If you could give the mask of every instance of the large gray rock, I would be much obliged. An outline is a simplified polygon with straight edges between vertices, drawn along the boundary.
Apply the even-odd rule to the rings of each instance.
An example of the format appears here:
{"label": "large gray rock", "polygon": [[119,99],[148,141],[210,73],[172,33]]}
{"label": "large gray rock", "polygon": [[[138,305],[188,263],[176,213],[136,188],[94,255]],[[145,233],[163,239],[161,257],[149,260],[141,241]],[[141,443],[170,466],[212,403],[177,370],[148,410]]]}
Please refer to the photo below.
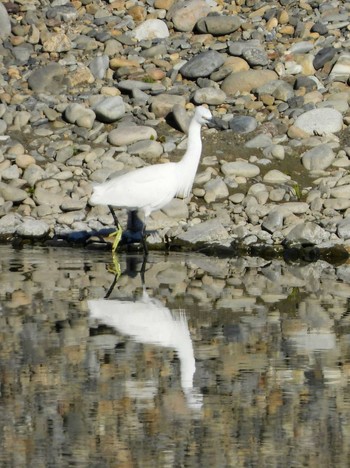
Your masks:
{"label": "large gray rock", "polygon": [[24,218],[23,222],[17,228],[16,233],[21,236],[28,237],[42,237],[48,234],[50,229],[48,225],[44,221],[31,218]]}
{"label": "large gray rock", "polygon": [[304,167],[308,170],[313,170],[318,171],[326,169],[332,164],[335,159],[335,155],[331,147],[327,144],[323,144],[315,147],[305,152],[302,156],[302,162]]}
{"label": "large gray rock", "polygon": [[0,220],[0,235],[9,234],[13,234],[16,232],[17,228],[20,224],[22,219],[21,216],[15,213],[8,213],[3,216]]}
{"label": "large gray rock", "polygon": [[330,47],[325,47],[319,50],[315,56],[313,61],[313,65],[315,69],[315,70],[319,70],[321,68],[328,62],[332,60],[335,55],[337,51],[334,47],[328,46]]}
{"label": "large gray rock", "polygon": [[142,140],[144,141],[139,141],[128,146],[128,152],[133,155],[136,155],[142,158],[147,159],[154,159],[159,157],[163,153],[163,149],[162,145],[158,141],[148,140]]}
{"label": "large gray rock", "polygon": [[2,196],[5,201],[18,202],[20,202],[28,198],[28,193],[24,190],[10,185],[6,183],[0,182],[0,196]]}
{"label": "large gray rock", "polygon": [[175,106],[180,106],[185,107],[186,102],[186,98],[180,95],[164,94],[160,94],[152,98],[151,105],[151,111],[158,117],[165,117],[172,111]]}
{"label": "large gray rock", "polygon": [[173,5],[169,10],[167,15],[167,19],[172,21],[175,29],[179,31],[188,32],[192,31],[195,25],[200,18],[207,16],[210,11],[210,7],[208,3],[204,0],[191,0],[187,1],[176,1]]}
{"label": "large gray rock", "polygon": [[186,232],[178,236],[179,239],[188,242],[192,244],[199,242],[210,242],[224,240],[229,237],[228,233],[224,226],[216,219],[212,219],[190,227],[188,229]]}
{"label": "large gray rock", "polygon": [[350,199],[350,185],[348,184],[343,184],[345,185],[341,185],[331,188],[330,191],[330,195],[335,198],[346,198]]}
{"label": "large gray rock", "polygon": [[0,2],[0,39],[4,40],[5,39],[11,34],[11,25],[10,18],[5,7],[2,2],[1,4]]}
{"label": "large gray rock", "polygon": [[339,132],[343,126],[343,119],[342,114],[338,111],[334,109],[330,108],[318,108],[306,112],[300,115],[295,121],[294,126],[300,129],[309,134],[313,134],[322,135]]}
{"label": "large gray rock", "polygon": [[237,30],[241,26],[242,22],[241,18],[237,15],[233,16],[223,15],[215,15],[202,18],[197,22],[196,27],[201,33],[208,33],[217,36],[229,34]]}
{"label": "large gray rock", "polygon": [[244,51],[242,55],[245,60],[249,63],[249,65],[253,67],[258,66],[265,66],[268,64],[269,60],[266,51],[261,48],[258,47],[254,48],[250,48]]}
{"label": "large gray rock", "polygon": [[299,243],[303,244],[306,243],[310,243],[316,245],[320,244],[325,241],[329,240],[329,233],[317,224],[310,222],[307,222],[296,225],[286,236],[287,241],[294,243]]}
{"label": "large gray rock", "polygon": [[224,56],[218,52],[213,50],[208,50],[210,51],[203,52],[193,57],[185,64],[180,68],[180,72],[184,78],[195,79],[201,77],[206,77],[216,70],[222,66],[225,60]]}
{"label": "large gray rock", "polygon": [[196,90],[193,97],[194,102],[197,104],[219,105],[224,103],[226,99],[226,94],[220,89],[212,87],[205,87]]}
{"label": "large gray rock", "polygon": [[28,82],[29,88],[38,93],[46,93],[59,94],[65,89],[67,85],[66,72],[64,67],[57,63],[52,63],[35,70],[34,70],[28,78]]}
{"label": "large gray rock", "polygon": [[121,96],[113,96],[111,97],[107,97],[98,102],[93,108],[94,113],[95,112],[97,120],[106,123],[111,123],[116,121],[120,119],[125,113],[125,105],[123,100]]}
{"label": "large gray rock", "polygon": [[103,79],[109,67],[109,57],[106,55],[101,55],[96,57],[90,62],[90,63],[89,67],[91,72],[95,78],[96,79]]}
{"label": "large gray rock", "polygon": [[138,126],[136,125],[128,126],[123,125],[111,131],[108,135],[108,139],[109,143],[116,146],[120,146],[129,145],[138,141],[145,140],[157,140],[157,133],[155,129],[151,127],[145,126]]}
{"label": "large gray rock", "polygon": [[37,181],[44,179],[45,175],[45,171],[39,166],[35,164],[30,164],[25,170],[23,174],[23,179],[33,188]]}

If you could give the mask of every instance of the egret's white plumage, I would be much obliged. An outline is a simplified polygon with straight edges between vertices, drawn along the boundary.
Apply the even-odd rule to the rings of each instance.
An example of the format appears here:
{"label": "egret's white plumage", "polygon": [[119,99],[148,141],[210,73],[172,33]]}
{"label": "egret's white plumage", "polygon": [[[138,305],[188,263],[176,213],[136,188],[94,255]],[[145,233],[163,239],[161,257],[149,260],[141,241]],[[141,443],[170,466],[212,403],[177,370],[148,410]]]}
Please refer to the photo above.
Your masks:
{"label": "egret's white plumage", "polygon": [[149,297],[144,287],[142,297],[135,301],[128,300],[106,299],[88,300],[89,315],[94,320],[114,328],[123,334],[131,336],[135,341],[146,344],[152,344],[162,347],[171,348],[175,350],[180,361],[181,385],[190,407],[198,410],[202,405],[202,395],[193,389],[193,377],[196,370],[193,346],[185,313],[184,311],[171,311],[157,299]]}
{"label": "egret's white plumage", "polygon": [[112,207],[123,208],[130,210],[143,210],[146,219],[154,211],[159,210],[171,201],[175,196],[187,197],[191,190],[198,166],[202,150],[202,146],[200,130],[202,125],[209,122],[212,118],[211,112],[203,106],[198,106],[195,111],[189,127],[187,148],[185,154],[179,162],[172,162],[144,167],[119,176],[94,187],[90,201],[91,205],[108,205],[113,213]]}

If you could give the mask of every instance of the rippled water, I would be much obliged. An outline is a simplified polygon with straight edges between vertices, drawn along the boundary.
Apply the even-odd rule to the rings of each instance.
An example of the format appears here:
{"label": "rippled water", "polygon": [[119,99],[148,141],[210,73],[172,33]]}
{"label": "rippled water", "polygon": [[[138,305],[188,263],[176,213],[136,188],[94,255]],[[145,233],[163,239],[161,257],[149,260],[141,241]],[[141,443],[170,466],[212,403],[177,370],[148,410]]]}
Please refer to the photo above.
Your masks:
{"label": "rippled water", "polygon": [[0,247],[0,465],[6,467],[180,467],[184,466],[241,467],[329,467],[350,465],[350,319],[349,315],[350,265],[335,267],[323,262],[300,266],[259,259],[216,259],[199,255],[151,254],[146,265],[143,285],[140,273],[142,258],[122,255],[119,259],[123,273],[112,290],[114,275],[110,254],[69,249],[26,248],[16,251],[7,246]]}

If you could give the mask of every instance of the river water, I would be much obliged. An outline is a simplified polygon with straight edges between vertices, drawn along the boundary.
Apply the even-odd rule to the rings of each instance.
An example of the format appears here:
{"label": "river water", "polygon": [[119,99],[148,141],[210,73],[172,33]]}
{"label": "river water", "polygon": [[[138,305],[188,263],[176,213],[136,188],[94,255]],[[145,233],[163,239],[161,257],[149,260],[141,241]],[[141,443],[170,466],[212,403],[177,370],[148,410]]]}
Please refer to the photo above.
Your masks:
{"label": "river water", "polygon": [[350,287],[350,265],[333,266],[323,262],[301,265],[251,258],[218,259],[194,254],[150,254],[142,274],[142,257],[122,255],[118,259],[122,274],[113,286],[117,264],[113,264],[110,253],[84,250],[29,247],[17,250],[0,245],[0,466],[9,467],[304,467],[350,466],[350,320],[349,309]]}

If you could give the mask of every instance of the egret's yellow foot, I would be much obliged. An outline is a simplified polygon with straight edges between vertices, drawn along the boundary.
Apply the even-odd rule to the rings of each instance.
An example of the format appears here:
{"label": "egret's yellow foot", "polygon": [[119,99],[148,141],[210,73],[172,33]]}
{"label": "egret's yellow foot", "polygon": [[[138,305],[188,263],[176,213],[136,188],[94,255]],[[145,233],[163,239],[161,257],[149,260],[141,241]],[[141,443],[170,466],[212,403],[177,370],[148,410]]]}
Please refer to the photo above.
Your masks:
{"label": "egret's yellow foot", "polygon": [[115,254],[117,247],[121,239],[122,235],[122,229],[120,225],[117,230],[111,235],[115,237],[112,247],[112,253]]}
{"label": "egret's yellow foot", "polygon": [[121,275],[121,269],[118,257],[114,252],[112,255],[112,257],[113,265],[108,266],[108,270],[109,272],[114,274],[116,278],[117,281]]}

